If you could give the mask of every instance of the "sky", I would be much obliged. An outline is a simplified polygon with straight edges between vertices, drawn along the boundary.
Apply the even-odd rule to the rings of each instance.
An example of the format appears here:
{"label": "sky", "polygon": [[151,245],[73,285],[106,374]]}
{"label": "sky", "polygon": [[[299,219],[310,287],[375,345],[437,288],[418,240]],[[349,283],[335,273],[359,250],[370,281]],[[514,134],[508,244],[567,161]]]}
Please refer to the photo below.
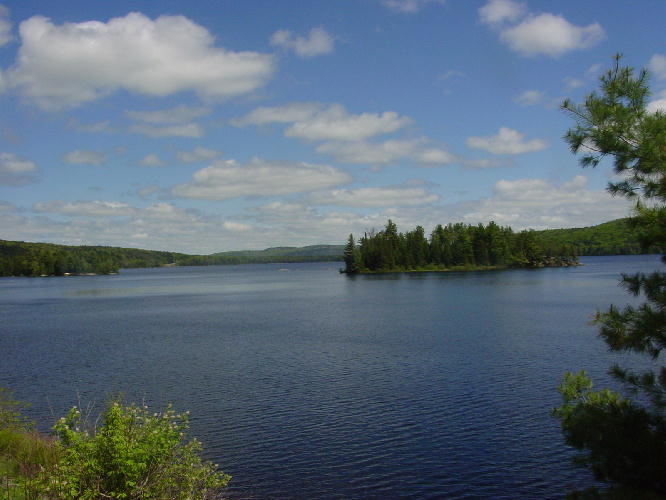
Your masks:
{"label": "sky", "polygon": [[382,228],[390,217],[403,232],[422,224],[428,234],[436,224],[495,222],[518,230],[589,226],[628,215],[628,201],[608,195],[604,189],[613,176],[610,162],[593,169],[582,169],[562,138],[574,121],[559,108],[565,97],[580,102],[595,88],[619,51],[628,65],[650,70],[650,110],[666,109],[666,2],[660,0],[515,1],[511,0],[196,0],[146,0],[102,2],[72,0],[0,1],[0,239],[71,244],[97,244],[203,254],[240,249],[344,243],[348,235]]}

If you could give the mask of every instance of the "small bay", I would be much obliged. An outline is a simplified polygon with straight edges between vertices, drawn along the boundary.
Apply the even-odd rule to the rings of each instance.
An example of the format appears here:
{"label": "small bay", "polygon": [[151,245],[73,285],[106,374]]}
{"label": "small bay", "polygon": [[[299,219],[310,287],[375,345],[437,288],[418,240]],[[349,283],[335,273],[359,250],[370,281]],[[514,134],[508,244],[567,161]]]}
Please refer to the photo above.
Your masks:
{"label": "small bay", "polygon": [[12,389],[17,399],[31,403],[28,413],[45,430],[71,406],[94,404],[98,409],[113,394],[160,408],[171,401],[179,411],[191,410],[192,433],[204,443],[206,455],[233,477],[228,493],[229,498],[561,498],[568,487],[588,485],[592,477],[570,463],[573,452],[564,445],[558,422],[549,413],[561,401],[556,390],[564,371],[586,369],[598,386],[613,385],[605,371],[615,362],[644,363],[641,359],[609,353],[589,322],[595,310],[632,300],[617,284],[621,272],[653,271],[662,267],[658,256],[583,257],[581,267],[475,272],[417,273],[350,276],[338,274],[338,263],[276,264],[121,270],[119,275],[58,278],[0,278],[0,386]]}

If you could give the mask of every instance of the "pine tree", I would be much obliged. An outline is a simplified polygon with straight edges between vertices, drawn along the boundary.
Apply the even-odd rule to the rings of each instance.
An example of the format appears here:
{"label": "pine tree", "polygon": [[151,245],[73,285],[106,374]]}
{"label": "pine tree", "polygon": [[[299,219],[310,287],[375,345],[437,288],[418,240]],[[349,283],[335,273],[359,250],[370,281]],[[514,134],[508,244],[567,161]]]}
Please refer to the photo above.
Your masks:
{"label": "pine tree", "polygon": [[[611,368],[610,374],[623,384],[624,394],[608,390],[592,391],[592,381],[582,372],[575,374],[567,373],[559,389],[565,402],[553,412],[560,420],[567,443],[582,451],[579,460],[593,471],[597,478],[608,483],[609,490],[601,492],[592,489],[584,493],[590,497],[629,498],[663,498],[666,493],[666,369],[660,355],[666,344],[666,272],[650,274],[623,275],[622,284],[632,295],[645,297],[646,302],[638,307],[627,306],[623,308],[612,306],[605,312],[597,313],[596,322],[600,327],[600,336],[613,351],[625,351],[643,354],[662,365],[655,371],[636,372],[616,366]],[[664,245],[666,241],[666,113],[648,111],[646,101],[649,94],[646,70],[641,71],[636,77],[632,68],[622,66],[617,55],[614,67],[602,76],[600,93],[592,92],[580,106],[566,100],[562,108],[572,115],[578,124],[564,136],[573,153],[583,153],[580,163],[584,166],[597,166],[605,158],[612,157],[615,172],[623,179],[609,184],[609,192],[636,200],[636,213],[632,223],[641,231],[643,245]]]}

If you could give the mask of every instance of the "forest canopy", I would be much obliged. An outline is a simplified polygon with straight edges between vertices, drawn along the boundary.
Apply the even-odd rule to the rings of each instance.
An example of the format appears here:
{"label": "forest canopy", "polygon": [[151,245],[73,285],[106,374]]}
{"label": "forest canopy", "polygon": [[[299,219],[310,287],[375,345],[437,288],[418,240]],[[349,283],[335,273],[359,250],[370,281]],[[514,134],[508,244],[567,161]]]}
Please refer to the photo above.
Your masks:
{"label": "forest canopy", "polygon": [[345,272],[349,274],[359,273],[423,270],[471,269],[516,267],[535,268],[549,266],[565,266],[578,264],[574,245],[558,243],[545,244],[537,237],[535,232],[526,230],[516,233],[509,227],[498,226],[494,221],[487,224],[469,225],[461,223],[436,226],[427,238],[423,227],[419,226],[405,233],[399,233],[395,223],[389,220],[383,230],[364,234],[356,244],[354,237],[350,235],[344,252]]}

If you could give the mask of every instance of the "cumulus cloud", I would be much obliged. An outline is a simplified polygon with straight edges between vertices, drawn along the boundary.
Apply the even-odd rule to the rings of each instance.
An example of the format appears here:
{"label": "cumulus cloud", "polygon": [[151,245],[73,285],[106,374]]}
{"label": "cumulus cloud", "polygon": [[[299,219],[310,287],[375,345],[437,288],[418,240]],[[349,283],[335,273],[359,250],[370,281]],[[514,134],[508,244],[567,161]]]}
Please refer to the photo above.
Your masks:
{"label": "cumulus cloud", "polygon": [[233,160],[221,161],[197,171],[190,182],[175,186],[172,190],[173,195],[180,197],[215,200],[222,200],[231,198],[255,196],[273,196],[309,192],[351,182],[351,177],[338,169],[324,165],[315,165],[304,163],[272,163],[259,159],[255,159],[244,165],[240,164]]}
{"label": "cumulus cloud", "polygon": [[289,123],[305,121],[310,119],[325,107],[319,103],[291,103],[283,106],[269,107],[259,107],[249,113],[243,117],[232,120],[232,124],[236,126],[255,125],[263,125],[273,123]]}
{"label": "cumulus cloud", "polygon": [[631,204],[628,200],[613,198],[605,191],[595,191],[587,188],[587,178],[579,174],[569,181],[559,185],[544,179],[521,179],[513,181],[501,180],[495,184],[492,197],[475,202],[461,204],[456,210],[464,221],[472,223],[493,220],[502,225],[509,225],[516,229],[532,228],[538,229],[587,226],[626,216],[629,212]]}
{"label": "cumulus cloud", "polygon": [[213,110],[208,107],[194,107],[181,105],[169,109],[146,111],[129,110],[125,112],[128,117],[135,121],[139,121],[147,123],[161,125],[189,123],[196,119],[210,114]]}
{"label": "cumulus cloud", "polygon": [[344,143],[336,142],[325,142],[317,147],[317,152],[333,155],[336,160],[347,163],[367,163],[380,165],[393,163],[402,159],[409,159],[421,165],[430,166],[449,164],[457,161],[457,157],[444,149],[429,147],[427,139],[419,138],[406,140],[391,140],[375,143],[360,141]]}
{"label": "cumulus cloud", "polygon": [[231,221],[226,221],[222,224],[224,228],[230,231],[237,232],[247,232],[252,230],[252,226],[248,224]]}
{"label": "cumulus cloud", "polygon": [[87,201],[67,202],[61,201],[43,202],[37,203],[33,206],[33,210],[37,212],[44,212],[72,216],[125,216],[134,214],[137,211],[132,207],[124,203],[111,201]]}
{"label": "cumulus cloud", "polygon": [[434,194],[428,193],[425,189],[417,187],[397,187],[370,187],[354,189],[339,189],[316,193],[307,198],[312,203],[318,205],[339,205],[353,207],[376,207],[399,206],[415,206],[432,204],[439,201],[439,196]]}
{"label": "cumulus cloud", "polygon": [[666,56],[660,54],[656,54],[651,57],[648,66],[648,68],[653,75],[657,78],[661,80],[666,79]]}
{"label": "cumulus cloud", "polygon": [[77,164],[100,165],[106,163],[107,159],[107,155],[101,152],[89,150],[78,150],[78,149],[67,153],[62,157],[63,161],[72,164]]}
{"label": "cumulus cloud", "polygon": [[205,161],[212,160],[222,155],[222,151],[214,150],[201,147],[196,147],[191,151],[177,151],[177,158],[183,163],[195,163]]}
{"label": "cumulus cloud", "polygon": [[139,163],[143,166],[163,166],[164,164],[160,157],[156,154],[148,154],[141,159]]}
{"label": "cumulus cloud", "polygon": [[527,9],[524,3],[517,2],[510,0],[491,0],[486,4],[478,9],[480,21],[484,24],[491,25],[501,25],[508,22],[512,23],[517,21],[525,15]]}
{"label": "cumulus cloud", "polygon": [[374,136],[393,132],[411,123],[411,118],[403,117],[392,111],[384,112],[380,114],[364,113],[356,115],[350,114],[340,105],[332,105],[306,120],[296,122],[285,131],[285,136],[300,138],[312,141],[324,140],[351,141],[363,140]]}
{"label": "cumulus cloud", "polygon": [[527,90],[522,93],[513,100],[522,106],[533,106],[542,102],[545,96],[543,92],[536,90]]}
{"label": "cumulus cloud", "polygon": [[332,52],[334,48],[334,40],[323,28],[319,27],[310,30],[308,37],[298,36],[288,30],[280,30],[274,33],[271,38],[271,45],[294,51],[300,58],[310,58]]}
{"label": "cumulus cloud", "polygon": [[203,99],[223,99],[251,92],[265,84],[273,72],[272,56],[253,52],[234,52],[214,45],[214,37],[205,28],[182,16],[161,16],[153,20],[140,13],[135,12],[106,22],[94,21],[56,25],[45,17],[35,16],[21,23],[19,30],[21,43],[16,63],[7,73],[8,84],[43,108],[54,109],[72,107],[104,97],[119,90],[150,96],[161,97],[184,91],[194,91]]}
{"label": "cumulus cloud", "polygon": [[548,13],[530,16],[519,24],[504,30],[500,33],[500,39],[506,43],[511,49],[525,56],[547,55],[553,57],[558,57],[570,51],[588,48],[595,45],[605,38],[605,33],[603,29],[597,22],[583,27],[574,25],[561,16]]}
{"label": "cumulus cloud", "polygon": [[432,3],[443,4],[445,0],[383,0],[382,4],[394,12],[403,13],[415,13],[419,11],[428,4]]}
{"label": "cumulus cloud", "polygon": [[34,174],[39,170],[35,163],[12,153],[2,152],[0,155],[0,185],[17,186],[23,185],[36,181]]}
{"label": "cumulus cloud", "polygon": [[8,8],[0,4],[0,47],[4,46],[12,40],[12,36],[11,32],[12,26],[10,19],[10,13]]}
{"label": "cumulus cloud", "polygon": [[470,137],[465,141],[469,147],[486,151],[494,154],[511,155],[527,153],[539,151],[547,147],[546,141],[542,139],[534,139],[527,141],[524,140],[524,135],[513,129],[506,127],[501,127],[496,135],[485,137]]}
{"label": "cumulus cloud", "polygon": [[154,138],[173,137],[199,138],[204,135],[204,130],[198,123],[188,123],[186,124],[180,124],[165,126],[158,126],[147,124],[137,124],[130,127],[130,132],[146,135]]}
{"label": "cumulus cloud", "polygon": [[330,140],[335,141],[354,141],[363,140],[373,136],[390,133],[404,127],[413,122],[410,118],[401,116],[394,112],[351,114],[341,104],[334,104],[327,106],[314,103],[293,103],[288,105],[272,108],[268,107],[258,108],[247,115],[234,121],[237,125],[279,123],[292,123],[285,131],[285,136],[304,139],[310,141]]}
{"label": "cumulus cloud", "polygon": [[647,106],[647,112],[653,113],[659,111],[666,113],[666,90],[662,90],[657,96],[657,98],[649,102]]}
{"label": "cumulus cloud", "polygon": [[480,159],[469,159],[462,161],[464,168],[473,170],[478,169],[484,169],[504,167],[512,165],[512,162],[503,159],[493,158],[484,158]]}

